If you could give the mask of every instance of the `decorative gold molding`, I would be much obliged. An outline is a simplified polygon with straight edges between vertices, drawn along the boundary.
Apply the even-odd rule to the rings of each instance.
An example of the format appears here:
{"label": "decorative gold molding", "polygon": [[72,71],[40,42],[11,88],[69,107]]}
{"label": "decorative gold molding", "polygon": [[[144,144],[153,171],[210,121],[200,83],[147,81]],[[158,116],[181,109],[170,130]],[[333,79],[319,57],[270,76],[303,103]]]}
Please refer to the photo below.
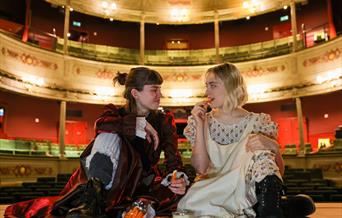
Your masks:
{"label": "decorative gold molding", "polygon": [[42,176],[47,176],[55,174],[52,172],[55,171],[51,168],[53,167],[33,166],[29,164],[20,164],[18,165],[8,166],[4,167],[0,167],[0,174],[1,176],[12,177],[23,177]]}
{"label": "decorative gold molding", "polygon": [[[16,92],[40,97],[60,100],[102,104],[112,103],[119,104],[125,103],[125,99],[121,97],[123,87],[119,86],[113,87],[112,80],[117,71],[128,72],[134,65],[107,63],[65,56],[30,46],[0,33],[0,88]],[[342,36],[331,41],[318,46],[290,54],[266,59],[237,63],[237,66],[245,77],[250,93],[249,102],[262,102],[331,92],[342,89]],[[150,67],[161,73],[164,79],[163,90],[163,97],[160,102],[164,106],[181,106],[192,105],[205,98],[203,76],[207,69],[214,65],[203,65],[201,66],[182,66],[174,67],[156,66]],[[23,78],[32,76],[45,81],[41,84],[35,84]]]}
{"label": "decorative gold molding", "polygon": [[58,65],[55,63],[54,63],[40,59],[30,54],[22,53],[21,54],[13,50],[4,47],[3,46],[1,50],[3,55],[5,56],[19,60],[23,63],[29,65],[36,67],[36,66],[53,70],[57,70],[58,69]]}
{"label": "decorative gold molding", "polygon": [[326,63],[332,61],[333,61],[340,58],[341,52],[339,48],[335,48],[337,49],[332,49],[326,52],[322,55],[308,58],[303,61],[303,66],[305,67],[314,65],[322,63]]}

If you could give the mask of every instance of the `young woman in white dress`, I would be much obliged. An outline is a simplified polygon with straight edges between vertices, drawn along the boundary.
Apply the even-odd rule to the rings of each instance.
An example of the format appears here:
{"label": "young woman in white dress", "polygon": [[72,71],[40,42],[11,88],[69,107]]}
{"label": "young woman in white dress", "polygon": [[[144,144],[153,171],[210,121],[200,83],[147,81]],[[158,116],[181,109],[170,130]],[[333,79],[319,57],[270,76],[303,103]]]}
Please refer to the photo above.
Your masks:
{"label": "young woman in white dress", "polygon": [[[277,126],[271,119],[269,115],[262,113],[253,113],[241,108],[247,100],[247,90],[242,76],[237,68],[233,64],[225,63],[208,69],[205,78],[207,101],[201,102],[195,105],[188,120],[188,124],[184,131],[185,136],[189,139],[192,145],[192,152],[191,163],[198,174],[205,175],[204,178],[194,183],[178,204],[178,210],[193,210],[196,217],[275,217],[280,218],[284,216],[281,208],[282,178],[284,167],[278,144],[275,140],[277,136]],[[211,112],[207,113],[207,106],[212,108]]]}

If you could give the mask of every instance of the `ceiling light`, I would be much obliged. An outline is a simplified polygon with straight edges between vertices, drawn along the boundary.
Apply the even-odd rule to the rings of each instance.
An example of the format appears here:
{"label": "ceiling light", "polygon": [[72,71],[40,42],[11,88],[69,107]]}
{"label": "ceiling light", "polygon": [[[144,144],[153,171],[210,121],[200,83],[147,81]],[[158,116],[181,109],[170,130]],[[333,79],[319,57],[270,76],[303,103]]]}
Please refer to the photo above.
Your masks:
{"label": "ceiling light", "polygon": [[108,17],[113,14],[113,11],[117,10],[117,4],[114,2],[108,1],[104,1],[101,3],[101,7],[103,11],[103,12],[105,15],[105,17]]}
{"label": "ceiling light", "polygon": [[186,8],[180,8],[176,7],[178,8],[172,8],[171,11],[171,16],[172,20],[180,22],[188,21],[189,19],[189,10]]}
{"label": "ceiling light", "polygon": [[264,11],[265,9],[263,4],[258,0],[251,0],[247,1],[244,1],[242,5],[243,8],[248,10],[250,13],[254,13],[260,11]]}
{"label": "ceiling light", "polygon": [[104,1],[103,1],[101,5],[102,5],[102,8],[107,8],[108,6],[108,2]]}

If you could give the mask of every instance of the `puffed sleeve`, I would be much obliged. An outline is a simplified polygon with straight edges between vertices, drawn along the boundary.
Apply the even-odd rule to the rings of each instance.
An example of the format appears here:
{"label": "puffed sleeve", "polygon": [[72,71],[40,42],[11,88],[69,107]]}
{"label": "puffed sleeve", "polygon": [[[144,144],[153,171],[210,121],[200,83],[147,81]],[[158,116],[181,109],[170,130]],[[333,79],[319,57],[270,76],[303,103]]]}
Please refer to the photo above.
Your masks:
{"label": "puffed sleeve", "polygon": [[95,125],[96,134],[102,133],[103,132],[116,133],[120,135],[124,135],[130,137],[134,137],[136,134],[136,115],[132,113],[127,114],[123,115],[120,115],[118,109],[112,104],[110,104],[105,107],[105,110],[103,114],[96,120]]}
{"label": "puffed sleeve", "polygon": [[189,116],[187,121],[187,125],[184,129],[183,133],[186,138],[188,139],[192,146],[193,144],[194,146],[196,132],[195,125],[195,121],[192,115],[190,116]]}
{"label": "puffed sleeve", "polygon": [[278,124],[271,120],[270,114],[260,113],[256,119],[256,123],[254,127],[254,132],[263,134],[274,139],[277,139],[278,135]]}

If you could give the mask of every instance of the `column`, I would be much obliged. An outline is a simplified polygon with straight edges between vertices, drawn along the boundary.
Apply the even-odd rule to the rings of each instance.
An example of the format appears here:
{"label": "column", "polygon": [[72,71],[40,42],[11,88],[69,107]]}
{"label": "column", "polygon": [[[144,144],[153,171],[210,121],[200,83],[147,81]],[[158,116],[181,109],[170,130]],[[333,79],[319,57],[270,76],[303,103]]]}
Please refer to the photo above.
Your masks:
{"label": "column", "polygon": [[329,38],[332,39],[336,37],[336,31],[335,26],[333,21],[332,6],[331,0],[327,0],[327,10],[328,16],[329,32]]}
{"label": "column", "polygon": [[140,25],[140,65],[144,65],[144,61],[145,57],[144,59],[145,42],[145,34],[144,21],[145,15],[142,15]]}
{"label": "column", "polygon": [[60,158],[64,158],[65,144],[65,131],[66,113],[66,101],[61,101],[60,104],[60,110],[59,127],[59,144],[60,154]]}
{"label": "column", "polygon": [[66,56],[68,53],[68,37],[69,29],[70,13],[70,0],[66,0],[65,11],[64,28],[64,41],[63,52]]}
{"label": "column", "polygon": [[296,9],[295,0],[291,0],[290,2],[291,14],[291,23],[292,35],[293,43],[292,52],[295,52],[297,49],[297,30],[296,13]]}
{"label": "column", "polygon": [[221,63],[221,60],[219,52],[220,43],[219,38],[219,21],[218,17],[219,18],[217,10],[216,12],[215,10],[214,26],[215,42],[215,46],[216,62],[217,64]]}
{"label": "column", "polygon": [[25,20],[24,33],[23,31],[22,40],[23,42],[27,42],[28,41],[29,29],[31,22],[31,11],[30,6],[31,2],[30,0],[26,0],[26,5]]}
{"label": "column", "polygon": [[299,149],[300,147],[298,156],[305,156],[305,151],[304,136],[303,121],[302,110],[301,101],[300,97],[296,97],[296,105],[297,115],[299,131],[299,138],[300,140]]}

